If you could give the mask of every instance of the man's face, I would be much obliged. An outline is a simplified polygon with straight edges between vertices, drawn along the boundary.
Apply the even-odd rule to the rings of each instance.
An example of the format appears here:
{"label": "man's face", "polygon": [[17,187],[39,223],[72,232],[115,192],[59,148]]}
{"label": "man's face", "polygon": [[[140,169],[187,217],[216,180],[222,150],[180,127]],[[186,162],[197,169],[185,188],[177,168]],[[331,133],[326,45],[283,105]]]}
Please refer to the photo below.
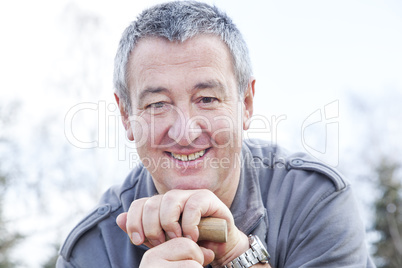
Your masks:
{"label": "man's face", "polygon": [[151,37],[140,40],[131,54],[128,67],[128,84],[131,96],[133,113],[130,117],[131,130],[141,160],[152,176],[159,194],[172,189],[209,189],[222,199],[236,191],[240,174],[240,159],[242,131],[245,126],[243,120],[251,117],[254,82],[250,83],[244,98],[239,96],[230,53],[225,44],[217,36],[201,35],[181,43]]}

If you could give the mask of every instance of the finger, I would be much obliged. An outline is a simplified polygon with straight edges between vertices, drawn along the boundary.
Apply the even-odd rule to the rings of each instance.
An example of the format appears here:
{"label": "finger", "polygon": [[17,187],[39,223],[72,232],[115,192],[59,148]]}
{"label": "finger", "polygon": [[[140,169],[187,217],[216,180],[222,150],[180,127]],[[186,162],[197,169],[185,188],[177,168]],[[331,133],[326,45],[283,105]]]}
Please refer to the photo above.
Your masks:
{"label": "finger", "polygon": [[199,232],[198,225],[202,216],[202,214],[199,209],[193,208],[187,208],[183,211],[181,225],[182,231],[184,236],[189,238],[196,242],[197,240],[198,242]]}
{"label": "finger", "polygon": [[175,268],[179,267],[192,268],[203,268],[203,266],[197,262],[193,260],[189,260],[173,261],[175,262],[164,260],[158,259],[150,260],[143,258],[140,264],[139,268],[159,267],[168,268]]}
{"label": "finger", "polygon": [[191,193],[191,191],[176,190],[172,190],[164,194],[162,199],[160,211],[161,226],[165,231],[169,238],[182,237],[182,231],[180,222],[181,214],[183,210],[184,205],[188,197]]}
{"label": "finger", "polygon": [[203,266],[204,267],[211,263],[215,258],[215,256],[214,252],[210,249],[204,248],[205,247],[200,247],[201,250],[204,256],[202,257],[204,257],[204,261]]}
{"label": "finger", "polygon": [[132,202],[131,205],[127,214],[126,223],[126,231],[130,238],[133,244],[137,245],[141,245],[144,241],[144,237],[145,237],[143,229],[142,221],[143,207],[148,198],[141,198],[143,199],[138,199]]}
{"label": "finger", "polygon": [[198,225],[201,217],[207,217],[209,216],[226,219],[229,225],[234,223],[233,217],[229,209],[222,201],[217,198],[215,194],[208,190],[198,190],[189,197],[187,201],[183,210],[182,219],[182,231],[185,236],[189,236],[195,241],[197,241],[199,234],[197,225]]}
{"label": "finger", "polygon": [[[196,243],[189,239],[185,238],[177,238],[168,241],[147,251],[143,257],[143,261],[141,262],[141,266],[147,267],[143,264],[147,263],[153,267],[170,267],[165,264],[173,263],[178,264],[179,262],[182,266],[179,267],[203,267],[204,261],[204,252]],[[159,262],[159,266],[152,266],[151,263],[156,263],[154,262]],[[205,250],[209,260],[211,253]],[[194,266],[195,262],[198,265]]]}
{"label": "finger", "polygon": [[116,220],[116,224],[126,233],[127,233],[126,225],[127,219],[127,213],[125,212],[126,213],[122,213],[117,216]]}
{"label": "finger", "polygon": [[[176,259],[185,260],[193,260],[199,263],[199,264],[203,264],[204,260],[204,255],[202,251],[198,245],[195,242],[190,239],[186,238],[177,238],[171,240],[167,241],[172,243],[169,244],[170,251],[166,251],[166,258],[171,261],[178,260]],[[176,253],[172,256],[172,250]]]}
{"label": "finger", "polygon": [[164,242],[165,242],[165,234],[161,226],[160,221],[160,206],[162,199],[162,195],[158,195],[150,198],[144,203],[142,215],[142,222],[144,233],[150,243],[154,246],[156,246]]}

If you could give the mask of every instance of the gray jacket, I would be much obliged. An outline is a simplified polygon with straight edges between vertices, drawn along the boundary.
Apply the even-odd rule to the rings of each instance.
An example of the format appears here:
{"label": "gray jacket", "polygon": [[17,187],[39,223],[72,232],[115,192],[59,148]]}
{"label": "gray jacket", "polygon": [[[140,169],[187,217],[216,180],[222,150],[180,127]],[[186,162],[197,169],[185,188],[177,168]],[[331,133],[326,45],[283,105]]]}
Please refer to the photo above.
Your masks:
{"label": "gray jacket", "polygon": [[[277,147],[263,146],[256,146],[257,140],[250,140],[243,143],[241,178],[231,210],[237,227],[246,234],[257,234],[265,244],[271,256],[271,264],[272,268],[288,267],[375,267],[368,254],[365,241],[365,229],[359,216],[350,185],[343,178],[337,171],[301,153],[290,155]],[[129,238],[115,223],[116,217],[121,213],[127,211],[132,201],[139,198],[151,196],[157,193],[150,174],[143,166],[139,164],[130,174],[121,186],[109,189],[103,196],[97,208],[78,224],[69,235],[61,249],[57,267],[80,267],[84,268],[97,267],[138,267],[147,247],[131,245]]]}

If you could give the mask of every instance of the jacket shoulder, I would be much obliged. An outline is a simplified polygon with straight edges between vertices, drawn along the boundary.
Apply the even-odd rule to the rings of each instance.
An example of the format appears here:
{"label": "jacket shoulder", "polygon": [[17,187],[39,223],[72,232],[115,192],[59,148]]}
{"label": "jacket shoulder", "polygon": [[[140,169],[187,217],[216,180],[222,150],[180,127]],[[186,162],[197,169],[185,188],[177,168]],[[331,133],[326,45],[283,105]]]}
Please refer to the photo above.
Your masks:
{"label": "jacket shoulder", "polygon": [[346,188],[349,184],[342,174],[336,169],[304,153],[298,153],[292,155],[288,157],[287,162],[287,167],[290,171],[291,169],[296,170],[302,170],[315,172],[323,175],[332,182],[335,187],[336,191],[340,191]]}
{"label": "jacket shoulder", "polygon": [[321,175],[320,177],[324,177],[332,183],[337,191],[341,191],[349,185],[344,177],[336,168],[332,167],[313,157],[305,153],[300,152],[291,154],[286,150],[279,146],[270,144],[268,141],[256,140],[254,139],[245,141],[244,145],[251,154],[255,166],[256,161],[260,163],[259,167],[261,167],[260,171],[264,173],[270,173],[280,177],[279,174],[282,174],[283,177],[287,176],[290,171],[305,171],[314,172]]}
{"label": "jacket shoulder", "polygon": [[[134,193],[136,188],[138,188],[138,183],[143,175],[143,167],[138,167],[131,172],[121,186],[114,186],[104,193],[98,205],[83,219],[71,230],[60,250],[59,254],[65,261],[69,262],[74,250],[80,242],[87,244],[88,247],[93,247],[96,243],[95,247],[100,247],[99,243],[99,239],[94,239],[94,237],[101,237],[101,235],[97,235],[93,236],[93,233],[102,233],[101,227],[103,223],[108,223],[115,224],[115,219],[116,215],[122,212],[129,207],[132,201],[136,198]],[[86,239],[86,237],[91,237],[91,239]]]}
{"label": "jacket shoulder", "polygon": [[60,250],[60,254],[66,261],[70,261],[71,256],[74,248],[80,238],[84,236],[88,232],[98,224],[109,217],[112,211],[112,206],[109,204],[105,204],[99,206],[95,209],[76,225],[69,234]]}

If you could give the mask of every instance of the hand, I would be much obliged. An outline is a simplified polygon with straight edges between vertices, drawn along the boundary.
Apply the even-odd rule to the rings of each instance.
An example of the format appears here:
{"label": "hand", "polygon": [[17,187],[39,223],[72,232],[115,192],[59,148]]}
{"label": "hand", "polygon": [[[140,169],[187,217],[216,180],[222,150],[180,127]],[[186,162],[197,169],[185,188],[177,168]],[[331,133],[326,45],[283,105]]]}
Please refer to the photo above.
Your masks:
{"label": "hand", "polygon": [[[187,237],[196,242],[198,238],[198,230],[197,226],[201,218],[210,216],[225,219],[228,225],[228,242],[224,243],[218,243],[207,241],[198,242],[200,248],[206,248],[212,250],[216,256],[211,264],[218,266],[225,264],[246,251],[249,247],[247,236],[236,228],[233,217],[228,207],[214,194],[208,190],[172,190],[164,194],[136,200],[130,206],[128,213],[123,213],[119,215],[116,221],[120,228],[128,234],[132,242],[137,245],[144,243],[146,237],[149,242],[145,243],[148,247],[155,249],[149,255],[158,254],[153,252],[161,250],[165,250],[163,256],[172,256],[172,249],[165,244],[173,243],[174,239],[165,243],[165,232],[170,238],[183,237]],[[177,252],[173,255],[179,254],[180,249],[177,247]],[[193,260],[193,256],[189,255],[188,258]],[[159,258],[158,256],[155,255],[154,258]]]}
{"label": "hand", "polygon": [[210,250],[198,246],[195,242],[190,239],[184,238],[177,238],[168,241],[158,246],[152,248],[145,253],[141,261],[140,268],[158,267],[176,267],[201,268],[205,266],[211,262],[214,258],[214,253]]}

